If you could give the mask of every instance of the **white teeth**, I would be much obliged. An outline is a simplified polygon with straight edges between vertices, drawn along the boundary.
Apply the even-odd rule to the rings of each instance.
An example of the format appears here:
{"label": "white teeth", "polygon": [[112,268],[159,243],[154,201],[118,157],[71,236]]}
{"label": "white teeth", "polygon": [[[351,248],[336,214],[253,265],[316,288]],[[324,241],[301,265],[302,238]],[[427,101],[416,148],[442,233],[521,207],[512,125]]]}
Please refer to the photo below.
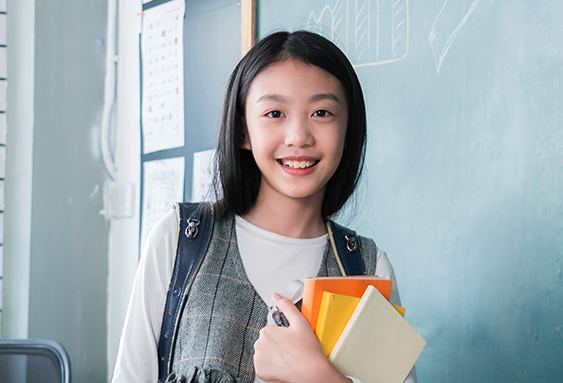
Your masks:
{"label": "white teeth", "polygon": [[282,163],[283,165],[288,167],[297,169],[299,168],[304,169],[312,166],[316,163],[313,161],[300,161],[302,162],[296,161],[282,161]]}

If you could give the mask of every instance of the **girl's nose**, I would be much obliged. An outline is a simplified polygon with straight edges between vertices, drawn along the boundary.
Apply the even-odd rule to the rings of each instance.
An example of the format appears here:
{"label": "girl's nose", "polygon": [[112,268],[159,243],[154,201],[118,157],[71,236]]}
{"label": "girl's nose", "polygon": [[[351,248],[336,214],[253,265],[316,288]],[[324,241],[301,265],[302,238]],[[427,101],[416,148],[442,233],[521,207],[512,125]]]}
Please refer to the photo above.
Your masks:
{"label": "girl's nose", "polygon": [[311,146],[314,142],[314,138],[307,120],[305,119],[299,119],[297,118],[292,121],[290,121],[286,127],[285,136],[285,144],[288,146],[302,147],[306,147]]}

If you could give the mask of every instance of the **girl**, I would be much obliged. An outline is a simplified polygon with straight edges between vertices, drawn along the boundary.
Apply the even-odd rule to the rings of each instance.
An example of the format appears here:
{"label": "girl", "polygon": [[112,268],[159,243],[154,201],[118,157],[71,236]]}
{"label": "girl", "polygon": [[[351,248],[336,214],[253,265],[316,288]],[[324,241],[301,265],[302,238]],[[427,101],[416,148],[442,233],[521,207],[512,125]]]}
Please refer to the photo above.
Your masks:
{"label": "girl", "polygon": [[[228,83],[216,157],[215,185],[218,202],[213,205],[214,225],[205,257],[189,291],[178,325],[170,382],[348,382],[353,379],[342,375],[323,354],[320,345],[307,321],[292,303],[278,294],[292,281],[310,276],[341,275],[330,243],[332,239],[327,232],[327,221],[339,211],[354,191],[362,171],[366,140],[366,120],[363,96],[356,74],[344,54],[330,41],[313,33],[299,31],[294,33],[280,32],[264,38],[238,63]],[[176,254],[179,226],[177,212],[171,211],[157,223],[149,236],[141,258],[125,323],[113,379],[114,383],[158,381],[157,349],[165,301]],[[386,255],[369,238],[359,237],[366,274],[375,274],[394,280],[390,302],[401,305],[393,270]],[[269,305],[277,305],[290,323],[289,327],[265,326]],[[414,368],[406,381],[416,382]]]}

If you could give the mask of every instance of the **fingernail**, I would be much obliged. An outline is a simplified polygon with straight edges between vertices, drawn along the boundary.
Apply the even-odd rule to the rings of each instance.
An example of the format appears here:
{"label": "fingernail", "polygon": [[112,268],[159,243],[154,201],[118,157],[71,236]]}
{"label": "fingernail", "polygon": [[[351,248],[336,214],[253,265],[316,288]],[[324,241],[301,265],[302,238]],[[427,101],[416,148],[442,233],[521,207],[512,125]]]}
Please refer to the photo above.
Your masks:
{"label": "fingernail", "polygon": [[275,299],[279,299],[283,298],[279,293],[275,292],[272,295],[273,298]]}

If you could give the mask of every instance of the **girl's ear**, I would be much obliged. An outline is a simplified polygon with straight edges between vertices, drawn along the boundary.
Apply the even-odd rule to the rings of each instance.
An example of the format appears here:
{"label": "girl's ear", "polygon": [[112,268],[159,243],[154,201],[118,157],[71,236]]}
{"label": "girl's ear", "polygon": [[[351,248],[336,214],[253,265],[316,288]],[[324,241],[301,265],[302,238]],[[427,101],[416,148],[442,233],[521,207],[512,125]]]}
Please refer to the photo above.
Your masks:
{"label": "girl's ear", "polygon": [[241,124],[239,142],[239,147],[242,149],[249,150],[253,150],[251,149],[250,140],[248,134],[248,130],[247,130],[245,118],[243,117],[241,120]]}

